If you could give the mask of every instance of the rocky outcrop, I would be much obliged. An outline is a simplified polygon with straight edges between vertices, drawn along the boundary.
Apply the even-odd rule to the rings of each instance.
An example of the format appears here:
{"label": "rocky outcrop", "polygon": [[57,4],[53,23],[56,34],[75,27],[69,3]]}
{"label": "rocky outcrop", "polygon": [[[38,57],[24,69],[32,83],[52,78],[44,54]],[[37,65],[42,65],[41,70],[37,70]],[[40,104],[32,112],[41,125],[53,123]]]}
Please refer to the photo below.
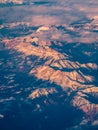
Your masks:
{"label": "rocky outcrop", "polygon": [[53,94],[57,93],[57,90],[54,88],[38,88],[40,89],[36,89],[36,90],[32,92],[33,93],[29,95],[29,98],[35,99],[36,98],[40,98],[42,96],[48,96],[49,94]]}

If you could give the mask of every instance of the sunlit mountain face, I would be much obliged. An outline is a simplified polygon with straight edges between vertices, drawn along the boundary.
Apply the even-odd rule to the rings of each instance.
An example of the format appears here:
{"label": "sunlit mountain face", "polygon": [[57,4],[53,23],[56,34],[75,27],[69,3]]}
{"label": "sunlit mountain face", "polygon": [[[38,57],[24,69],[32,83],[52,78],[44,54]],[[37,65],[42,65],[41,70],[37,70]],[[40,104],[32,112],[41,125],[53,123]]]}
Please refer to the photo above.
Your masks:
{"label": "sunlit mountain face", "polygon": [[0,130],[98,130],[98,1],[96,0],[51,0],[0,0]]}

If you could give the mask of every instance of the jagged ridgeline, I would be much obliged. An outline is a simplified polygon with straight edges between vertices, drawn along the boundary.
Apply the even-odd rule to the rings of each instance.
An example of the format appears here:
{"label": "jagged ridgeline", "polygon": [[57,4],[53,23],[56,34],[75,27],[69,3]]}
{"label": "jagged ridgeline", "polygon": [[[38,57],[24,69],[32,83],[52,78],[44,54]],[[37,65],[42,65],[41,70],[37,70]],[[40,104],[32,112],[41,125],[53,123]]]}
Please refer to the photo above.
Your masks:
{"label": "jagged ridgeline", "polygon": [[[4,0],[0,2],[0,69],[0,130],[44,130],[98,130],[98,62],[98,20],[96,15],[98,2],[94,1],[92,6],[92,0],[83,2],[80,0],[77,3],[72,0],[70,1],[64,0],[60,1],[58,0],[53,2],[52,0],[46,1],[34,1],[20,0],[22,1],[14,0]],[[89,9],[89,13],[87,13],[89,6],[94,9],[93,14]],[[82,5],[84,8],[83,10]]]}

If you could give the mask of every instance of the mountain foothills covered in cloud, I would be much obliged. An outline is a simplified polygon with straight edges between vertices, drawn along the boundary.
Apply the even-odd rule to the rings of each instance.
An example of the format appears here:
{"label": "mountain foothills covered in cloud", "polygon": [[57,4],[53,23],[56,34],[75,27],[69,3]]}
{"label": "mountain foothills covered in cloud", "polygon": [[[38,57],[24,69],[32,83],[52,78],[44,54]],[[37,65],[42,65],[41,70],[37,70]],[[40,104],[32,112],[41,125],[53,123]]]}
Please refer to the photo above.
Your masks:
{"label": "mountain foothills covered in cloud", "polygon": [[0,130],[68,130],[98,130],[98,55],[98,1],[94,0],[69,0],[45,0],[0,0]]}

